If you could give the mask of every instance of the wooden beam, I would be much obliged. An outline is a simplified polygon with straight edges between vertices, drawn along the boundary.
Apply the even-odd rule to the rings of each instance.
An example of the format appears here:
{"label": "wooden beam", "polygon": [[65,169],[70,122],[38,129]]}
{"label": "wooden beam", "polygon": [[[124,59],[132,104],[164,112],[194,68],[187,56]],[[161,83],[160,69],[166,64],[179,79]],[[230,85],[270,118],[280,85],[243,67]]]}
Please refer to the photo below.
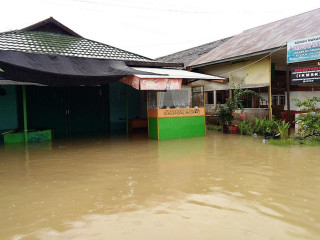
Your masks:
{"label": "wooden beam", "polygon": [[270,80],[269,81],[268,94],[269,94],[268,96],[269,100],[268,104],[269,116],[269,120],[272,120],[272,83],[271,79],[272,81],[272,75],[271,77],[272,72],[271,67],[271,55],[270,53],[269,62],[269,76]]}
{"label": "wooden beam", "polygon": [[290,87],[289,70],[289,63],[286,68],[286,85],[287,95],[286,99],[287,103],[287,119],[290,124],[290,127],[288,131],[288,132],[290,136],[291,122],[291,115],[290,98]]}

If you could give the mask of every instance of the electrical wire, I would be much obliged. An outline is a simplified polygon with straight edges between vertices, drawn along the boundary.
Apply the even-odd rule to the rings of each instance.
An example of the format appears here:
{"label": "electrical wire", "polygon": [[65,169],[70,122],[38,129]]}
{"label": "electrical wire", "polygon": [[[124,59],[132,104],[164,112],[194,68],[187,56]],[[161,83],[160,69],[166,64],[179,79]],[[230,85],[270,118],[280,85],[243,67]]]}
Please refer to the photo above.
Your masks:
{"label": "electrical wire", "polygon": [[223,76],[228,75],[231,73],[244,69],[259,62],[268,57],[275,52],[284,49],[282,48],[286,46],[287,45],[283,45],[277,48],[273,51],[269,53],[263,57],[245,66],[231,71],[221,74],[219,75]]}
{"label": "electrical wire", "polygon": [[151,10],[163,12],[180,13],[187,14],[185,13],[192,14],[211,14],[215,12],[201,11],[190,11],[175,9],[168,9],[151,7],[141,6],[132,5],[128,5],[122,4],[101,2],[85,0],[70,0],[70,1],[83,3],[99,5],[112,6],[116,7],[127,8],[143,10]]}

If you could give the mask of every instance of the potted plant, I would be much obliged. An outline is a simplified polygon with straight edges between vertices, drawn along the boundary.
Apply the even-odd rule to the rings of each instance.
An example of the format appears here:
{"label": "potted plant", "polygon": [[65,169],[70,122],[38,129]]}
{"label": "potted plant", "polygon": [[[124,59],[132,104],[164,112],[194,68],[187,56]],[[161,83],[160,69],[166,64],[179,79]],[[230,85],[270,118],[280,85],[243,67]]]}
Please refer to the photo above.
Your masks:
{"label": "potted plant", "polygon": [[237,110],[241,110],[241,115],[243,115],[243,111],[242,96],[249,94],[255,95],[261,99],[260,95],[254,91],[247,89],[242,89],[241,87],[243,83],[245,78],[242,78],[238,85],[233,84],[233,88],[234,88],[232,96],[228,98],[225,104],[219,105],[215,108],[215,111],[220,121],[223,126],[223,132],[226,133],[238,133],[238,126],[232,125],[232,123],[236,114],[235,111]]}

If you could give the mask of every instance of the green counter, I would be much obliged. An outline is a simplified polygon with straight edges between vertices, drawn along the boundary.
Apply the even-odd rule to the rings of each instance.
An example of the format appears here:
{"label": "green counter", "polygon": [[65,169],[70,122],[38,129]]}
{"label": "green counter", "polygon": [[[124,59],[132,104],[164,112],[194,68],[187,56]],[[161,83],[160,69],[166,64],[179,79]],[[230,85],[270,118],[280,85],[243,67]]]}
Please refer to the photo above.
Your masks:
{"label": "green counter", "polygon": [[[31,142],[38,142],[51,141],[53,137],[52,131],[50,128],[49,130],[35,131],[28,131],[27,135],[28,137],[28,141]],[[20,132],[10,132],[6,133],[3,135],[4,141],[5,144],[12,143],[22,143],[25,141],[24,136],[24,132],[22,131]]]}
{"label": "green counter", "polygon": [[172,118],[158,118],[160,119],[153,118],[149,118],[149,138],[158,140],[171,139],[194,137],[205,136],[205,116],[199,116],[197,117],[188,117],[182,118],[184,117]]}

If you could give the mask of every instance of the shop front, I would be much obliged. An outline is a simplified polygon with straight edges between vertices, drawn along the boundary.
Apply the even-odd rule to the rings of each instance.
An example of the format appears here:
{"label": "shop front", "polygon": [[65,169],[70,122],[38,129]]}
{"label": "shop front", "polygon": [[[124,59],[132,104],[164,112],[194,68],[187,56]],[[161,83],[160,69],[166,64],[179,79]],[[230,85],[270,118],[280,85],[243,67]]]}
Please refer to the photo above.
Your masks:
{"label": "shop front", "polygon": [[149,91],[148,96],[148,112],[149,134],[149,138],[158,140],[167,139],[191,137],[204,136],[205,134],[205,120],[204,97],[204,90],[203,86],[182,86],[181,90],[155,91]]}
{"label": "shop front", "polygon": [[135,70],[153,72],[151,75],[142,75],[136,74],[132,76],[127,76],[121,79],[120,81],[138,90],[147,92],[148,100],[147,116],[148,132],[149,138],[158,140],[205,136],[205,110],[204,87],[200,85],[184,85],[183,83],[187,81],[192,81],[200,79],[208,81],[226,81],[227,79],[211,75],[208,75],[175,69],[135,68]]}

